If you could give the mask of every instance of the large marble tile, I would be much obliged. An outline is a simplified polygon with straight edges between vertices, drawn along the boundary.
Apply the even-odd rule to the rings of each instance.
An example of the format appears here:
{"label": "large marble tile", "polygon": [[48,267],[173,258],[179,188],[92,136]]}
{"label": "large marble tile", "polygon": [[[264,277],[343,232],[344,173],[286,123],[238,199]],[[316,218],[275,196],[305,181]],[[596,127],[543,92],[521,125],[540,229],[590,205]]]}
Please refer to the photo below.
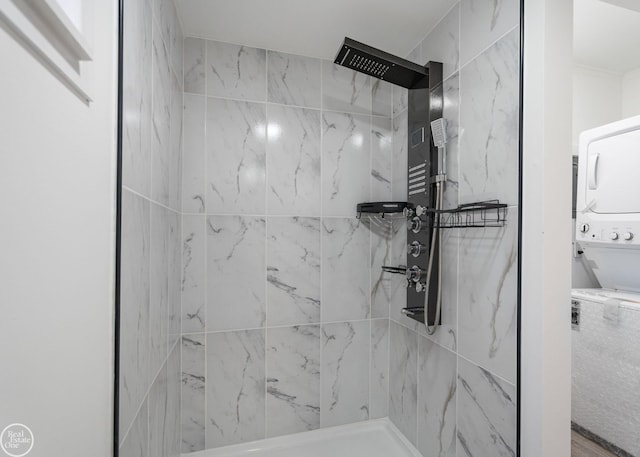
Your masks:
{"label": "large marble tile", "polygon": [[172,74],[171,83],[172,90],[171,99],[170,142],[169,175],[169,207],[177,211],[181,210],[182,191],[183,141],[183,93],[179,81],[176,76]]}
{"label": "large marble tile", "polygon": [[461,66],[463,66],[510,30],[518,25],[520,20],[520,2],[516,0],[462,0],[460,4],[460,50]]}
{"label": "large marble tile", "polygon": [[322,355],[321,380],[321,423],[322,427],[342,425],[369,419],[369,409],[370,343],[370,324],[368,320],[361,321],[329,324],[322,325],[321,332]]}
{"label": "large marble tile", "polygon": [[321,59],[269,51],[267,55],[268,63],[267,68],[268,102],[312,108],[321,108]]}
{"label": "large marble tile", "polygon": [[371,353],[370,386],[370,418],[374,419],[388,416],[389,393],[389,319],[371,319]]}
{"label": "large marble tile", "polygon": [[[406,326],[412,326],[413,321],[401,313],[401,309],[407,306],[407,295],[406,278],[404,275],[388,273],[383,273],[384,277],[388,280],[390,292],[390,304],[389,317]],[[391,259],[388,265],[395,266],[407,266],[407,224],[405,219],[397,219],[393,221],[393,229],[391,241]]]}
{"label": "large marble tile", "polygon": [[514,30],[461,70],[460,78],[460,129],[463,133],[460,138],[460,183],[459,196],[461,203],[466,203],[491,199],[498,199],[511,205],[518,204],[518,149],[519,127],[519,30]]}
{"label": "large marble tile", "polygon": [[370,317],[370,272],[369,268],[370,242],[370,232],[358,219],[336,218],[324,218],[322,222],[322,250],[322,322],[338,322],[348,320],[366,319]]}
{"label": "large marble tile", "polygon": [[207,335],[207,404],[206,447],[211,448],[265,438],[265,340],[264,330],[248,330],[233,332],[211,333]]}
{"label": "large marble tile", "polygon": [[265,229],[265,219],[261,217],[221,216],[209,216],[207,220],[207,290],[207,331],[263,327],[265,320]]}
{"label": "large marble tile", "polygon": [[205,94],[205,69],[206,41],[202,39],[188,37],[184,39],[184,93]]}
{"label": "large marble tile", "polygon": [[446,149],[446,169],[447,179],[445,184],[443,201],[444,200],[444,208],[456,208],[459,203],[458,199],[459,177],[459,132],[460,102],[459,75],[455,75],[444,81],[443,86],[443,116],[446,122],[446,134],[447,138]]}
{"label": "large marble tile", "polygon": [[390,201],[392,194],[392,164],[393,142],[393,135],[392,118],[372,117],[371,144],[371,201]]}
{"label": "large marble tile", "polygon": [[515,384],[516,376],[517,273],[518,255],[517,246],[518,218],[517,208],[509,208],[506,228],[466,229],[462,231],[460,243],[459,274],[461,279],[459,289],[458,324],[459,353],[465,357],[497,374]]}
{"label": "large marble tile", "polygon": [[394,86],[390,83],[380,80],[376,78],[372,78],[371,82],[372,98],[372,114],[377,116],[392,117],[393,115],[393,90]]}
{"label": "large marble tile", "polygon": [[393,96],[393,103],[392,108],[394,117],[407,110],[408,106],[408,89],[398,86],[394,85],[392,90]]}
{"label": "large marble tile", "polygon": [[152,17],[149,2],[145,1],[138,2],[130,2],[125,5],[124,24],[124,34],[126,41],[123,52],[123,155],[122,174],[123,184],[141,194],[150,197],[151,187],[151,143],[152,95],[150,82],[152,73]]}
{"label": "large marble tile", "polygon": [[395,201],[407,201],[407,192],[408,184],[407,180],[408,172],[408,154],[407,150],[408,144],[408,115],[406,110],[397,115],[393,120],[393,141],[392,164],[392,199]]}
{"label": "large marble tile", "polygon": [[[459,229],[447,229],[443,231],[443,239],[442,254],[443,260],[441,270],[442,279],[441,324],[433,335],[428,337],[442,346],[453,351],[457,351],[458,317],[458,291],[461,282],[467,282],[468,278],[458,276],[459,260],[459,244],[461,236]],[[426,335],[426,329],[420,324],[418,327],[421,334]]]}
{"label": "large marble tile", "polygon": [[180,214],[169,210],[169,225],[168,229],[169,233],[169,274],[168,295],[169,299],[168,308],[167,322],[169,341],[169,349],[179,339],[182,330],[181,325],[181,294],[182,284],[181,280],[182,272],[182,218]]}
{"label": "large marble tile", "polygon": [[457,361],[455,353],[449,351],[425,338],[419,338],[418,351],[419,355],[418,360],[418,431],[417,446],[424,457],[456,457],[456,399],[457,377]]}
{"label": "large marble tile", "polygon": [[423,62],[421,61],[422,51],[422,43],[420,43],[416,45],[416,46],[406,57],[407,60],[411,61],[420,65],[422,65],[427,62]]}
{"label": "large marble tile", "polygon": [[320,111],[274,105],[268,105],[267,168],[268,214],[320,216],[321,128]]}
{"label": "large marble tile", "polygon": [[[394,117],[406,110],[408,107],[408,89],[395,85],[393,87],[393,105],[392,105]],[[421,44],[420,44],[410,52],[406,57],[409,60],[422,65],[427,62],[420,62],[421,52]]]}
{"label": "large marble tile", "polygon": [[307,325],[290,327],[272,328],[267,330],[267,395],[266,404],[268,421],[267,428],[267,436],[270,437],[316,429],[320,427],[320,325]]}
{"label": "large marble tile", "polygon": [[323,109],[327,110],[351,113],[363,113],[370,114],[372,107],[371,78],[366,75],[335,64],[331,61],[322,61]]}
{"label": "large marble tile", "polygon": [[148,420],[149,424],[149,455],[159,457],[168,457],[168,451],[165,447],[165,437],[166,427],[169,421],[167,406],[168,402],[167,377],[167,366],[166,363],[158,373],[150,388],[148,400],[149,416]]}
{"label": "large marble tile", "polygon": [[145,400],[136,417],[130,429],[120,445],[119,454],[120,457],[148,457],[149,448],[148,431],[148,417],[147,400]]}
{"label": "large marble tile", "polygon": [[148,385],[152,383],[167,356],[168,343],[169,277],[169,212],[166,208],[151,203],[150,257],[150,296],[149,319],[149,336]]}
{"label": "large marble tile", "polygon": [[149,346],[150,258],[150,209],[148,200],[125,190],[122,197],[122,207],[121,286],[120,309],[121,315],[120,338],[120,436],[124,436],[124,433],[130,425],[146,393],[149,377]]}
{"label": "large marble tile", "polygon": [[384,272],[381,267],[391,265],[391,239],[377,234],[375,232],[371,234],[371,270],[370,274],[371,278],[371,318],[389,318],[389,306],[391,298],[391,279],[389,274]]}
{"label": "large marble tile", "polygon": [[182,273],[182,307],[181,320],[183,333],[201,332],[205,330],[206,320],[206,308],[205,304],[206,284],[205,270],[206,266],[206,234],[205,227],[207,219],[203,216],[190,216],[184,215],[183,220]]}
{"label": "large marble tile", "polygon": [[206,384],[205,361],[206,355],[205,346],[206,342],[204,334],[183,335],[181,342],[181,370],[182,374],[181,401],[181,453],[195,452],[205,448],[205,388]]}
{"label": "large marble tile", "polygon": [[269,217],[267,223],[267,322],[269,326],[291,325],[320,322],[320,218],[309,218]]}
{"label": "large marble tile", "polygon": [[459,58],[460,12],[460,6],[458,3],[436,26],[426,37],[421,44],[421,54],[420,61],[423,65],[430,61],[439,62],[443,64],[443,79],[446,79],[459,70]]}
{"label": "large marble tile", "polygon": [[462,457],[484,456],[511,457],[516,456],[516,391],[515,387],[485,370],[470,363],[464,359],[459,357],[458,362],[458,379],[457,396],[458,409],[457,428],[457,456]]}
{"label": "large marble tile", "polygon": [[165,428],[163,434],[165,455],[168,457],[179,457],[181,453],[181,385],[182,378],[181,367],[181,344],[178,339],[170,350],[169,358],[167,360],[167,391],[166,414]]}
{"label": "large marble tile", "polygon": [[170,41],[170,49],[172,66],[182,89],[183,79],[184,53],[183,47],[184,36],[180,19],[177,12],[174,1],[168,0],[171,4],[169,21],[171,30]]}
{"label": "large marble tile", "polygon": [[414,445],[416,444],[417,420],[417,358],[418,354],[417,341],[418,336],[410,330],[392,321],[390,322],[389,381],[390,400],[389,405],[389,417],[398,428]]}
{"label": "large marble tile", "polygon": [[159,34],[158,27],[154,22],[153,33],[152,79],[152,128],[151,143],[152,147],[151,162],[151,198],[156,201],[168,207],[170,202],[170,176],[172,172],[171,167],[171,137],[170,133],[171,113],[171,86],[172,72],[169,61],[168,51]]}
{"label": "large marble tile", "polygon": [[202,96],[184,94],[184,131],[182,181],[182,211],[186,213],[204,213],[206,189],[205,180],[205,128],[206,98]]}
{"label": "large marble tile", "polygon": [[208,213],[247,214],[265,214],[265,149],[266,125],[265,104],[260,104],[210,98],[207,101],[206,147],[207,151],[207,184],[206,204]]}
{"label": "large marble tile", "polygon": [[351,217],[355,215],[357,203],[368,201],[370,194],[370,151],[371,117],[367,116],[328,112],[323,112],[322,180],[323,192],[323,215],[328,216],[336,216]]}
{"label": "large marble tile", "polygon": [[206,68],[206,87],[208,96],[220,96],[238,99],[258,101],[266,101],[266,50],[213,41],[207,41]]}
{"label": "large marble tile", "polygon": [[172,48],[175,44],[177,40],[177,35],[181,33],[180,29],[175,29],[174,17],[176,14],[175,8],[172,0],[151,0],[152,8],[153,12],[163,44],[167,50],[168,57],[172,55]]}

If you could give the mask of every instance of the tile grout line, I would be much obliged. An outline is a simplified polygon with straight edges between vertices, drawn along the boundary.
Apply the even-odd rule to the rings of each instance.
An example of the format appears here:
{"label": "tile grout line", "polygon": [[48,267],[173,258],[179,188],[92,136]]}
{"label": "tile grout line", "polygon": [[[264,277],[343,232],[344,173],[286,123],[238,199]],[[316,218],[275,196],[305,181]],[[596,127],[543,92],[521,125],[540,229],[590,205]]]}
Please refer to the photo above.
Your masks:
{"label": "tile grout line", "polygon": [[182,355],[182,347],[183,343],[182,338],[183,295],[182,291],[183,261],[184,216],[183,210],[184,188],[185,138],[185,84],[184,77],[185,73],[184,68],[184,35],[181,40],[182,50],[182,106],[181,112],[182,120],[181,157],[182,163],[180,181],[180,197],[179,201],[180,207],[179,219],[178,223],[179,227],[178,239],[180,272],[178,277],[180,297],[178,307],[178,348],[179,352],[178,357],[179,370],[178,374],[179,388],[179,408],[177,421],[179,429],[177,432],[178,440],[177,447],[178,457],[182,454],[183,432],[183,423],[182,418],[184,396],[183,395],[182,383],[184,364]]}
{"label": "tile grout line", "polygon": [[[158,21],[152,9],[151,22],[151,56],[150,60],[151,68],[151,76],[150,80],[151,94],[151,127],[148,140],[151,153],[148,166],[150,179],[149,200],[152,200],[154,192],[153,142],[153,136],[155,129],[154,111],[156,110],[155,93],[156,88],[154,75],[155,71],[159,71],[157,59],[154,59],[155,53],[154,39],[157,29],[157,24],[154,25],[154,21]],[[148,240],[149,244],[148,265],[148,286],[149,284],[147,307],[147,321],[146,325],[147,329],[147,357],[151,352],[151,330],[150,326],[151,306],[151,261],[152,205],[149,203],[149,212],[148,217],[149,225]],[[148,454],[150,449],[150,429],[149,406],[147,402],[147,434],[146,439]],[[149,395],[153,381],[148,386],[142,402],[148,401]],[[145,382],[149,384],[149,370],[144,375]],[[163,45],[162,38],[160,35],[161,46]]]}
{"label": "tile grout line", "polygon": [[[371,266],[373,243],[373,239],[369,231],[368,256],[368,261],[367,263],[369,271],[368,285],[369,309],[369,330],[368,339],[369,343],[368,358],[368,381],[367,379],[368,391],[367,399],[368,405],[368,420],[371,416],[371,378],[372,350],[371,346],[372,334],[372,326],[371,322],[372,312],[372,283]],[[369,122],[369,130],[368,134],[369,138],[369,168],[368,172],[369,192],[369,201],[372,201],[373,193],[373,182],[372,178],[373,156],[372,152],[373,146],[373,123],[370,115]],[[373,113],[373,87],[371,84],[369,91],[371,97],[370,106],[370,113]],[[360,225],[361,221],[357,224]]]}
{"label": "tile grout line", "polygon": [[[519,23],[514,26],[510,28],[504,33],[491,42],[485,47],[480,50],[476,55],[474,55],[463,64],[462,63],[462,58],[460,52],[459,55],[460,55],[459,72],[463,70],[466,67],[471,64],[488,51],[499,42],[505,38],[514,31],[520,28],[520,24]],[[462,28],[459,29],[462,30]]]}
{"label": "tile grout line", "polygon": [[[265,215],[265,240],[264,277],[264,349],[264,408],[263,412],[264,420],[264,430],[263,435],[265,439],[268,435],[269,428],[267,408],[268,396],[268,379],[267,375],[268,369],[268,333],[267,328],[269,320],[269,313],[268,282],[267,278],[268,274],[268,232],[270,223],[268,219]],[[268,139],[268,133],[269,117],[268,104],[265,104],[266,137],[265,152],[265,213],[269,214],[268,189],[269,184],[268,161],[269,150]],[[269,51],[265,49],[265,100],[268,101],[268,73]]]}
{"label": "tile grout line", "polygon": [[[325,217],[324,212],[324,167],[325,163],[324,154],[324,116],[325,112],[324,101],[324,87],[325,83],[324,78],[324,61],[320,61],[320,66],[320,281],[319,294],[320,300],[319,321],[322,323],[324,319],[324,271],[326,267],[325,257],[324,234],[325,227],[324,224]],[[322,332],[323,327],[320,323],[319,329],[320,333],[319,338],[320,350],[319,357],[320,371],[319,410],[319,427],[322,427],[324,408],[322,407],[323,395],[322,373],[323,369]]]}
{"label": "tile grout line", "polygon": [[[365,110],[361,111],[351,111],[325,108],[321,102],[321,107],[317,107],[291,104],[282,103],[270,101],[243,98],[221,95],[211,95],[206,93],[188,92],[184,92],[185,95],[200,97],[208,99],[212,99],[255,104],[260,104],[271,105],[286,108],[302,110],[306,110],[320,112],[325,112],[342,114],[346,114],[354,116],[370,116],[379,119],[388,119],[393,116],[378,115]],[[398,114],[407,109],[406,107],[397,113]]]}
{"label": "tile grout line", "polygon": [[[209,175],[208,164],[209,160],[207,151],[208,125],[208,104],[205,98],[204,109],[204,130],[203,134],[204,138],[202,149],[204,167],[203,168],[204,180],[203,178],[204,191],[203,195],[205,215],[200,223],[204,225],[203,240],[204,256],[203,275],[202,279],[203,283],[203,288],[204,300],[202,305],[204,320],[203,326],[205,331],[208,330],[208,275],[208,245],[207,226],[208,222],[206,213],[208,201],[206,196],[207,192],[207,182]],[[204,359],[202,364],[203,370],[204,385],[203,424],[202,423],[204,436],[202,437],[204,449],[207,449],[208,409],[208,350],[206,333],[203,339],[203,347]],[[208,63],[208,46],[205,41],[204,48],[204,79],[205,93],[208,93],[208,81],[207,72]]]}
{"label": "tile grout line", "polygon": [[[459,413],[460,409],[460,404],[458,397],[459,359],[458,355],[460,334],[459,331],[459,317],[460,273],[460,235],[463,229],[457,229],[458,237],[457,262],[456,299],[456,322],[455,345],[455,350],[454,354],[456,367],[455,383],[456,389],[455,424],[455,452],[458,452]],[[462,82],[461,73],[462,69],[460,48],[461,50],[462,22],[462,3],[459,2],[460,7],[458,17],[458,47],[457,51],[458,55],[457,69],[458,81],[458,120],[457,151],[458,155],[457,166],[457,182],[460,183],[461,173],[461,150],[460,146],[461,142],[461,122]],[[460,186],[458,183],[457,200],[458,206],[460,203]]]}

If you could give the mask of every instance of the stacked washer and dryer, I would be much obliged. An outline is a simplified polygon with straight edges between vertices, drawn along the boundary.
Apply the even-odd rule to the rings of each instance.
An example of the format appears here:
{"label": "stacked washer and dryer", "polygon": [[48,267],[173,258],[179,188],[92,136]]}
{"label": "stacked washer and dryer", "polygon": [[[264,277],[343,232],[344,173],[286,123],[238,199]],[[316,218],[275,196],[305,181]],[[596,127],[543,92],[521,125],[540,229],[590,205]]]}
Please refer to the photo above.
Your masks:
{"label": "stacked washer and dryer", "polygon": [[602,286],[597,289],[572,289],[572,295],[572,388],[572,424],[574,429],[612,451],[615,455],[640,457],[640,115],[584,132],[580,135],[578,177],[576,196],[576,243],[586,263]]}

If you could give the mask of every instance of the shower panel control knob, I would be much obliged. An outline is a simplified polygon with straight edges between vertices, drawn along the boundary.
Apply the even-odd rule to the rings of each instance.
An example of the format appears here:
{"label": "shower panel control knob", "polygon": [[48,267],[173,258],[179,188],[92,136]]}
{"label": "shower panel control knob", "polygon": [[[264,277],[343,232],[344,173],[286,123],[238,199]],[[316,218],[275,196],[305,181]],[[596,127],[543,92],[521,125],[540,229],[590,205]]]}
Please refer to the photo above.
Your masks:
{"label": "shower panel control knob", "polygon": [[426,212],[426,207],[424,207],[421,205],[417,205],[416,208],[415,212],[417,216],[421,216],[425,214]]}
{"label": "shower panel control knob", "polygon": [[590,227],[589,224],[581,224],[580,229],[581,232],[584,233],[588,232]]}
{"label": "shower panel control knob", "polygon": [[623,236],[624,240],[628,241],[632,240],[634,236],[633,233],[629,232],[625,232]]}
{"label": "shower panel control knob", "polygon": [[420,293],[425,291],[426,287],[425,283],[417,282],[415,286],[415,288],[416,292]]}
{"label": "shower panel control knob", "polygon": [[403,215],[406,217],[413,217],[414,215],[414,211],[412,208],[406,207],[403,210]]}
{"label": "shower panel control knob", "polygon": [[424,252],[425,246],[418,241],[413,241],[412,243],[408,245],[408,254],[412,255],[413,257],[417,257],[421,255]]}
{"label": "shower panel control knob", "polygon": [[618,233],[614,232],[613,231],[610,235],[611,240],[617,240],[619,237]]}
{"label": "shower panel control knob", "polygon": [[414,265],[414,266],[407,270],[407,280],[410,281],[415,282],[419,282],[420,279],[422,275],[422,269],[419,267]]}
{"label": "shower panel control knob", "polygon": [[408,228],[414,233],[419,233],[422,228],[422,221],[419,217],[415,217],[411,220],[411,224]]}

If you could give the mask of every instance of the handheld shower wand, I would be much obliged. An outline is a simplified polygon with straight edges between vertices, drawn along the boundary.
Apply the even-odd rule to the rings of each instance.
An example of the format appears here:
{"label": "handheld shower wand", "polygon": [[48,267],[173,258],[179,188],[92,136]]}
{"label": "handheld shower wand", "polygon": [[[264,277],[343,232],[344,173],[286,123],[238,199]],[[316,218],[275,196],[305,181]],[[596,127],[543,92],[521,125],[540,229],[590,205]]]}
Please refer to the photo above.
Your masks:
{"label": "handheld shower wand", "polygon": [[[442,284],[441,274],[442,260],[442,230],[440,226],[440,212],[443,208],[443,204],[444,184],[446,180],[446,124],[444,118],[440,118],[430,123],[434,145],[438,148],[438,155],[437,174],[432,177],[432,182],[434,182],[436,187],[435,209],[434,216],[434,224],[426,278],[424,306],[425,324],[426,330],[429,335],[433,335],[437,329],[441,314]],[[428,301],[430,293],[431,277],[436,249],[437,242],[438,267],[437,272],[438,279],[436,299],[436,309],[434,325],[430,326],[426,317],[428,314]]]}

